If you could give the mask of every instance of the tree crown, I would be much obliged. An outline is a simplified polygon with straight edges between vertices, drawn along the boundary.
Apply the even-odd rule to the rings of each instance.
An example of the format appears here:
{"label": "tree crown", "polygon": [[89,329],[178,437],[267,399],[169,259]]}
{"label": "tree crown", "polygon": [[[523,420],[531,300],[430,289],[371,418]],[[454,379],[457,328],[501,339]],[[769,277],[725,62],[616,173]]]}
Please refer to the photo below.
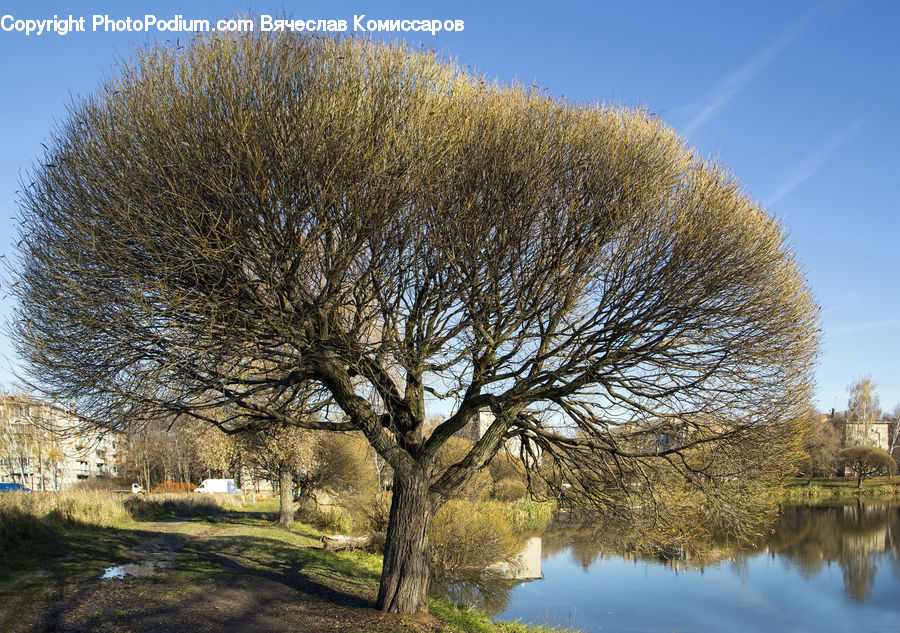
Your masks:
{"label": "tree crown", "polygon": [[[769,463],[791,444],[785,422],[805,415],[817,342],[817,307],[781,228],[723,168],[697,157],[663,122],[645,112],[598,105],[574,105],[521,86],[499,87],[428,54],[354,39],[215,35],[196,39],[182,51],[153,47],[119,69],[96,93],[74,104],[21,199],[21,248],[15,340],[38,386],[102,424],[121,428],[163,414],[189,415],[232,431],[277,422],[317,429],[361,431],[400,476],[433,468],[439,449],[481,409],[491,408],[495,419],[479,442],[430,484],[435,495],[452,494],[510,438],[517,437],[524,452],[543,455],[603,502],[635,491],[621,482],[654,481],[661,469],[692,482],[698,472],[728,478]],[[342,412],[341,420],[303,415],[296,403],[312,387],[312,400]],[[424,432],[427,402],[448,401],[450,412],[427,436]],[[679,439],[661,444],[647,439],[661,436]]]}

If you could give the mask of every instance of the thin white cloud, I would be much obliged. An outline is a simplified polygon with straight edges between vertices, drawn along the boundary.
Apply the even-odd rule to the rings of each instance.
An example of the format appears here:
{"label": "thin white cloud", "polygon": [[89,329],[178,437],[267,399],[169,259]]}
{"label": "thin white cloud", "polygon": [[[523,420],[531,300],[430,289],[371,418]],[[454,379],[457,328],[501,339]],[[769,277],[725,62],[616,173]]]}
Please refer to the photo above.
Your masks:
{"label": "thin white cloud", "polygon": [[777,38],[758,52],[743,66],[725,77],[701,100],[704,104],[683,129],[684,135],[690,137],[702,126],[722,110],[734,97],[744,87],[778,58],[786,48],[805,32],[814,18],[818,17],[824,5],[817,5],[808,11],[780,34]]}
{"label": "thin white cloud", "polygon": [[826,333],[834,335],[853,334],[883,329],[890,329],[900,327],[900,319],[889,319],[891,320],[873,321],[865,322],[831,328],[826,328]]}
{"label": "thin white cloud", "polygon": [[825,314],[843,310],[859,303],[860,299],[859,293],[854,291],[850,293],[842,303],[828,306],[822,309],[821,314]]}
{"label": "thin white cloud", "polygon": [[858,130],[862,124],[862,121],[858,121],[833,135],[817,146],[796,165],[790,170],[786,179],[779,188],[765,203],[767,207],[772,206],[789,194],[801,184],[821,169],[828,159],[840,149]]}

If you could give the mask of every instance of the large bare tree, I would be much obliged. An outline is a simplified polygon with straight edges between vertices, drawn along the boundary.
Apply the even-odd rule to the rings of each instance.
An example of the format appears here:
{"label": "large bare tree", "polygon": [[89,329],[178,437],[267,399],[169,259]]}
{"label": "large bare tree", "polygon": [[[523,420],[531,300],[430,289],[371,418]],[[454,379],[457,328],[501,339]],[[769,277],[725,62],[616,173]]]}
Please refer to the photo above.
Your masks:
{"label": "large bare tree", "polygon": [[[394,471],[393,496],[378,606],[388,611],[413,612],[427,608],[427,531],[433,512],[513,437],[528,463],[556,473],[550,480],[607,510],[667,516],[668,491],[692,489],[703,498],[702,512],[726,517],[742,482],[779,473],[792,440],[788,423],[806,412],[817,340],[817,307],[783,232],[726,171],[698,157],[662,122],[642,110],[565,103],[523,86],[496,86],[425,53],[358,40],[254,35],[200,37],[181,49],[151,48],[119,68],[95,93],[76,102],[24,185],[15,338],[35,384],[99,424],[120,428],[162,415],[189,415],[233,432],[274,423],[363,434]],[[484,409],[494,414],[486,431],[462,458],[436,473],[437,456],[448,440]],[[294,415],[294,397],[309,390],[333,411],[324,418]],[[446,414],[427,434],[426,411]]]}

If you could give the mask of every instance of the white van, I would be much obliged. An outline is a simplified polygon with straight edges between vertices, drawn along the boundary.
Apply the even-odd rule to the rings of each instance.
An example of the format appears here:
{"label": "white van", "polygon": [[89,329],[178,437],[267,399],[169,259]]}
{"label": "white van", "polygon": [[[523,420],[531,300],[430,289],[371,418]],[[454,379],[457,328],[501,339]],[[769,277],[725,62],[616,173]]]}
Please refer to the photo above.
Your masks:
{"label": "white van", "polygon": [[205,479],[195,491],[199,493],[233,493],[239,494],[243,491],[235,485],[233,479]]}

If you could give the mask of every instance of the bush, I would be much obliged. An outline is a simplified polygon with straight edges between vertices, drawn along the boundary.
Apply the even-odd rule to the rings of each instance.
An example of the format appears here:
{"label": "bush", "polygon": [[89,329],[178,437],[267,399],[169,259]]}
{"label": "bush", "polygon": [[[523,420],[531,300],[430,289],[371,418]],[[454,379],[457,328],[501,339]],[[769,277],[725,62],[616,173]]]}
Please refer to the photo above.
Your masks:
{"label": "bush", "polygon": [[[451,465],[460,461],[471,450],[474,443],[470,440],[458,436],[454,436],[449,438],[439,450],[436,456],[434,471],[435,477],[444,472]],[[492,482],[490,474],[487,469],[479,469],[474,472],[472,476],[457,494],[458,498],[468,499],[474,501],[488,498]]]}
{"label": "bush", "polygon": [[800,486],[793,486],[786,489],[785,494],[785,498],[792,501],[805,500],[814,500],[831,497],[835,495],[834,490],[825,487],[819,484],[813,483]]}
{"label": "bush", "polygon": [[354,522],[352,514],[339,506],[319,506],[314,499],[303,497],[300,501],[297,513],[301,520],[321,531],[333,534],[351,534],[354,530]]}
{"label": "bush", "polygon": [[855,446],[842,449],[838,455],[839,463],[857,477],[857,487],[861,487],[862,480],[881,473],[892,474],[897,470],[897,463],[889,453],[879,448],[864,446]]}
{"label": "bush", "polygon": [[524,467],[520,461],[502,449],[490,461],[488,467],[489,474],[495,483],[507,479],[512,479],[523,480],[525,476]]}
{"label": "bush", "polygon": [[301,504],[300,515],[304,521],[326,530],[360,534],[370,532],[370,525],[380,512],[377,506],[379,496],[378,477],[370,448],[366,440],[359,435],[336,433],[323,433],[318,442],[316,450],[316,465],[310,473],[315,489],[315,498]]}
{"label": "bush", "polygon": [[153,487],[151,492],[155,494],[160,493],[171,493],[182,494],[193,493],[196,487],[196,485],[186,482],[179,482],[165,481]]}
{"label": "bush", "polygon": [[874,496],[877,497],[888,497],[900,495],[900,488],[894,485],[882,484],[880,485],[870,485],[869,487],[861,489],[861,494]]}
{"label": "bush", "polygon": [[371,507],[369,516],[368,529],[374,533],[386,533],[387,527],[389,522],[392,497],[392,493],[382,493],[377,495]]}
{"label": "bush", "polygon": [[519,544],[501,504],[494,502],[475,502],[455,498],[445,503],[433,518],[429,534],[431,549],[431,564],[433,572],[439,576],[443,573],[474,573],[482,571],[494,563],[512,558],[519,551]]}
{"label": "bush", "polygon": [[130,482],[122,478],[103,476],[92,477],[86,479],[82,479],[75,483],[73,490],[78,491],[102,491],[125,490],[130,490],[131,486]]}
{"label": "bush", "polygon": [[512,501],[524,498],[528,493],[526,484],[520,479],[510,478],[506,478],[494,483],[492,491],[494,498],[502,500]]}
{"label": "bush", "polygon": [[374,494],[378,487],[377,475],[374,462],[370,455],[368,442],[359,435],[328,432],[320,435],[316,448],[316,465],[310,474],[317,489],[324,489],[335,495],[344,496],[348,494]]}

